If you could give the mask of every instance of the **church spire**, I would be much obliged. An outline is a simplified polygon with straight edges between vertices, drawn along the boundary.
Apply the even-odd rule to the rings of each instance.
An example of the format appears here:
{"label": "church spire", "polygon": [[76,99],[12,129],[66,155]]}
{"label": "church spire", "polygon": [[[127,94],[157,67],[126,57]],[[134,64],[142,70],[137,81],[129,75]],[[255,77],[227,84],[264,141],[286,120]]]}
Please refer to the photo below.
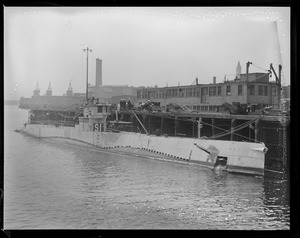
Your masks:
{"label": "church spire", "polygon": [[33,92],[34,97],[35,96],[39,96],[40,95],[40,91],[38,82],[37,81],[36,88]]}
{"label": "church spire", "polygon": [[236,78],[238,78],[239,79],[241,74],[241,70],[242,72],[240,62],[239,60],[236,68]]}
{"label": "church spire", "polygon": [[70,80],[68,89],[67,90],[67,96],[73,96],[73,93],[71,83],[72,80]]}
{"label": "church spire", "polygon": [[72,85],[71,84],[72,80],[70,80],[68,90],[72,90]]}
{"label": "church spire", "polygon": [[49,82],[49,85],[47,90],[46,91],[46,96],[52,96],[52,91],[51,82]]}

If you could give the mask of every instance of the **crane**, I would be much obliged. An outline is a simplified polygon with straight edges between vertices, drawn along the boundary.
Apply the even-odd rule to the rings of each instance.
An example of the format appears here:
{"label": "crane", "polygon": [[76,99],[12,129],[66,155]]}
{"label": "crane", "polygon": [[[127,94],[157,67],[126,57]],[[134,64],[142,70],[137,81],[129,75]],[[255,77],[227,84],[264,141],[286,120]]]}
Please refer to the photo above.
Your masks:
{"label": "crane", "polygon": [[278,77],[273,67],[272,62],[270,65],[270,73],[272,70],[275,76],[276,82],[277,84],[278,82],[281,86],[281,73],[282,67],[283,66],[279,65],[279,75]]}

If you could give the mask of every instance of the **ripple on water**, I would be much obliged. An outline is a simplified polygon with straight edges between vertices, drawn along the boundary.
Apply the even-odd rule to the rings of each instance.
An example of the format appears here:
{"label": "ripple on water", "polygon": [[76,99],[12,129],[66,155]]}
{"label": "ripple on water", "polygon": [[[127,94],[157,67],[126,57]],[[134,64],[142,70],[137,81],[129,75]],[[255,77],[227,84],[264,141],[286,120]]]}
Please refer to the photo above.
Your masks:
{"label": "ripple on water", "polygon": [[[13,132],[13,128],[6,127],[4,163],[5,167],[4,182],[5,187],[4,204],[4,225],[5,229],[112,229],[215,229],[289,229],[290,213],[288,190],[286,184],[273,182],[266,179],[226,173],[217,173],[205,168],[175,164],[135,157],[112,155],[71,146],[63,143],[47,142],[29,137]],[[13,116],[17,120],[21,117]]]}

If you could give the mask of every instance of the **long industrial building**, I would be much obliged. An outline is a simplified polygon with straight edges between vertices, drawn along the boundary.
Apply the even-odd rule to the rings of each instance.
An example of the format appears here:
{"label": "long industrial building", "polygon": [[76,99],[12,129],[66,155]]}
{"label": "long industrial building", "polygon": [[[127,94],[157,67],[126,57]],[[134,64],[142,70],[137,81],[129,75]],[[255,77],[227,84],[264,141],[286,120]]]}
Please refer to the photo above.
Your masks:
{"label": "long industrial building", "polygon": [[196,77],[195,85],[166,87],[148,87],[138,88],[137,93],[137,100],[142,103],[148,100],[155,102],[159,102],[163,108],[170,102],[186,106],[193,110],[202,111],[219,112],[223,104],[238,104],[247,106],[251,105],[255,105],[259,108],[270,106],[278,109],[280,106],[280,94],[281,92],[280,73],[278,78],[275,73],[275,81],[270,81],[271,71],[264,73],[251,73],[241,74],[240,64],[238,62],[237,73],[234,79],[216,83],[216,77],[213,77],[212,83],[208,84],[201,84]]}

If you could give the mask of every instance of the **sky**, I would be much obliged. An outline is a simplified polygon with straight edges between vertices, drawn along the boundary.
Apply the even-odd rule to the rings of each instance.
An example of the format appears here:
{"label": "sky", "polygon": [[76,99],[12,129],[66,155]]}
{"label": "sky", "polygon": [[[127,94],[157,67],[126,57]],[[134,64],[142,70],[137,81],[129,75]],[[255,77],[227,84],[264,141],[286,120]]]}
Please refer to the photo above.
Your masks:
{"label": "sky", "polygon": [[179,85],[192,85],[197,77],[200,84],[212,83],[214,75],[218,82],[223,82],[225,76],[229,79],[234,77],[238,60],[242,67],[242,73],[246,72],[246,61],[252,61],[249,72],[267,72],[272,62],[278,75],[278,63],[283,66],[282,77],[283,85],[290,85],[290,7],[284,7],[119,7],[13,7],[4,7],[4,99],[18,99],[22,97],[31,97],[38,81],[41,95],[45,94],[50,82],[53,95],[64,95],[71,81],[73,92],[85,93],[86,87],[87,54],[82,50],[88,47],[93,50],[89,55],[88,80],[91,85],[95,85],[95,74],[96,58],[102,59],[102,80],[104,85],[153,86],[163,87]]}

